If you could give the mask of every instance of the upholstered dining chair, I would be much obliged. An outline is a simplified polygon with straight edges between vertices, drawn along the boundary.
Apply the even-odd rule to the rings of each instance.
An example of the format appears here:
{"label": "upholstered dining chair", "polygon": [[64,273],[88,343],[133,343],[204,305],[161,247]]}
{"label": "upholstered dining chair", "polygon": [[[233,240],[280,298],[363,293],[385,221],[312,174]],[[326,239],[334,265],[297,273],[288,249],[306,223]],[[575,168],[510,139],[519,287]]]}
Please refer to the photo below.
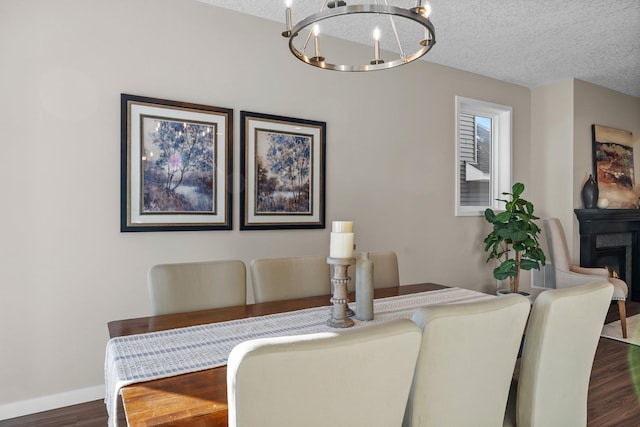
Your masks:
{"label": "upholstered dining chair", "polygon": [[160,264],[152,266],[148,271],[147,275],[148,289],[152,307],[152,315],[156,315],[201,310],[246,304],[246,268],[244,262],[240,260],[219,260],[219,261]]}
{"label": "upholstered dining chair", "polygon": [[610,282],[614,287],[612,300],[617,302],[621,324],[623,337],[627,338],[626,315],[626,308],[625,304],[628,293],[628,286],[623,280],[616,278],[609,277],[609,271],[605,268],[589,268],[572,265],[565,234],[561,223],[558,218],[550,218],[542,220],[547,240],[550,258],[555,271],[555,278],[556,288],[564,288],[587,284],[600,279]]}
{"label": "upholstered dining chair", "polygon": [[256,259],[251,262],[252,287],[256,303],[299,298],[310,296],[329,295],[331,291],[330,269],[326,257],[318,256],[303,257],[276,258],[266,259]]}
{"label": "upholstered dining chair", "polygon": [[423,331],[423,338],[403,423],[403,427],[498,426],[503,421],[510,385],[530,307],[530,301],[519,293],[477,302],[425,307],[415,312],[412,319]]}
{"label": "upholstered dining chair", "polygon": [[[369,258],[372,262],[373,266],[373,289],[400,286],[399,276],[399,272],[397,256],[394,251],[382,251],[380,252],[368,252]],[[356,271],[355,266],[352,266],[349,271],[352,279],[348,287],[351,292],[355,289]],[[353,253],[356,260],[356,262],[361,255],[361,253]]]}
{"label": "upholstered dining chair", "polygon": [[587,425],[587,397],[592,366],[602,327],[614,291],[611,283],[601,281],[569,288],[548,290],[541,293],[534,302],[525,337],[518,381],[513,383],[503,426],[534,427],[583,427]]}
{"label": "upholstered dining chair", "polygon": [[227,370],[228,413],[229,427],[325,427],[329,426],[380,427],[400,426],[402,420],[421,340],[421,330],[407,318],[353,330],[286,337],[257,339],[240,343],[230,353]]}

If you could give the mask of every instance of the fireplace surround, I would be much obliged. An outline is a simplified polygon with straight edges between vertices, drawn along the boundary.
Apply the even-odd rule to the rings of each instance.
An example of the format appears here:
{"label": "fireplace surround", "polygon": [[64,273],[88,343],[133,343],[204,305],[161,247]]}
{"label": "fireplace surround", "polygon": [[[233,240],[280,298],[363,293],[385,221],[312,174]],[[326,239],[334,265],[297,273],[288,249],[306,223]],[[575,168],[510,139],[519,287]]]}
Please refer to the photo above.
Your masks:
{"label": "fireplace surround", "polygon": [[606,267],[618,274],[620,278],[626,282],[629,288],[629,299],[633,301],[640,301],[640,209],[574,209],[579,222],[580,244],[580,265],[586,267]]}

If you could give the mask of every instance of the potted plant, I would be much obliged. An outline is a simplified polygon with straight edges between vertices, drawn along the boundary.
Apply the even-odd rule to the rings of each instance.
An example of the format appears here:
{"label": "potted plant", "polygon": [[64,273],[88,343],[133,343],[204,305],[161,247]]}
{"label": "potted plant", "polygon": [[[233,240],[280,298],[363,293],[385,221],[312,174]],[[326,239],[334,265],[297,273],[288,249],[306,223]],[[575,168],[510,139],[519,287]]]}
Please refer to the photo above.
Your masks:
{"label": "potted plant", "polygon": [[492,209],[485,209],[485,219],[493,226],[493,230],[484,240],[485,246],[484,250],[490,253],[486,263],[493,259],[500,261],[500,265],[493,270],[494,279],[501,280],[509,279],[509,290],[512,294],[518,292],[520,274],[521,270],[539,269],[545,263],[546,259],[538,241],[538,237],[541,231],[534,221],[540,219],[534,215],[534,205],[521,197],[525,187],[523,183],[514,183],[511,193],[501,193],[506,196],[510,196],[510,200],[496,199],[506,203],[505,210],[496,214]]}

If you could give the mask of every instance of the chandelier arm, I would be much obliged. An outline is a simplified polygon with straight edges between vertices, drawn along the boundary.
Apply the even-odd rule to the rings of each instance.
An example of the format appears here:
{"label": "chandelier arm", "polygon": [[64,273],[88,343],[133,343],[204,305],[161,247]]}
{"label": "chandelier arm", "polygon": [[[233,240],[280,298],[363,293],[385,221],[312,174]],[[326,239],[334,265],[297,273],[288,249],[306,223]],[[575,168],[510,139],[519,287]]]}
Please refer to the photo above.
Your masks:
{"label": "chandelier arm", "polygon": [[[400,40],[399,36],[393,15],[389,15],[389,18],[391,25],[397,44],[400,51],[400,56],[401,58],[405,58],[406,56]],[[389,7],[389,2],[388,0],[384,0],[385,5]],[[377,5],[379,0],[375,0]]]}
{"label": "chandelier arm", "polygon": [[312,32],[312,28],[310,28],[307,35],[305,42],[303,46],[303,51],[305,51],[307,47],[313,31]]}
{"label": "chandelier arm", "polygon": [[389,15],[389,20],[390,20],[394,35],[395,35],[396,41],[397,42],[401,57],[404,58],[406,57],[405,53],[400,40],[396,26],[394,18],[392,15]]}
{"label": "chandelier arm", "polygon": [[[310,28],[308,33],[303,47],[303,51],[305,51],[307,47],[311,37],[313,30],[313,28]],[[329,0],[323,0],[323,2],[321,6],[320,11],[321,12],[325,9]]]}

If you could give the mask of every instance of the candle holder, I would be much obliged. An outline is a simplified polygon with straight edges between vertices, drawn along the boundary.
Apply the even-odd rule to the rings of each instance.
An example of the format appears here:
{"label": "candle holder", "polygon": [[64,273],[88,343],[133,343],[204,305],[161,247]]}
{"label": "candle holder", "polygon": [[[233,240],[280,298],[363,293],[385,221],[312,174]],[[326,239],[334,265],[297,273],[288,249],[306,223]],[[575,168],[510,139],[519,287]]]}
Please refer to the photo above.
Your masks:
{"label": "candle holder", "polygon": [[[345,310],[348,317],[352,317],[356,316],[355,310],[354,312],[348,305],[348,296],[347,297],[347,304]],[[347,293],[348,295],[348,290],[347,289]]]}
{"label": "candle holder", "polygon": [[327,321],[327,326],[338,328],[347,328],[354,325],[353,320],[348,317],[347,313],[348,305],[348,285],[351,279],[348,274],[348,270],[349,266],[355,264],[355,258],[337,258],[327,257],[327,263],[334,266],[334,273],[332,278],[333,290],[333,295],[331,299],[333,306],[331,316]]}

